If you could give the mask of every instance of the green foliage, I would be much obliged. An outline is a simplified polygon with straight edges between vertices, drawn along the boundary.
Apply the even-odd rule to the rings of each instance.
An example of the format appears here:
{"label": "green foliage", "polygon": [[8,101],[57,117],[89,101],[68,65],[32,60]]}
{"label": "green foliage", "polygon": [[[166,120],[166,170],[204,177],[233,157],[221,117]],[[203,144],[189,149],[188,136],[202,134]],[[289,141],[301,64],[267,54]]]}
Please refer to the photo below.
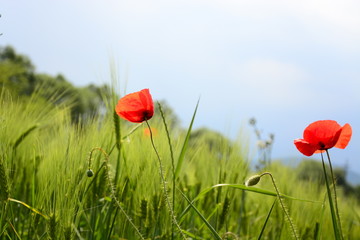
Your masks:
{"label": "green foliage", "polygon": [[[43,236],[54,239],[64,235],[68,239],[109,239],[118,238],[137,239],[138,235],[123,212],[119,210],[119,204],[145,239],[170,239],[172,230],[171,217],[165,203],[158,171],[158,164],[148,136],[144,133],[145,125],[140,125],[135,129],[120,119],[118,131],[122,133],[116,138],[112,108],[102,117],[95,117],[81,125],[72,123],[70,109],[63,103],[56,108],[49,102],[34,97],[25,102],[15,98],[3,91],[1,95],[1,128],[0,137],[4,176],[6,176],[9,197],[25,203],[30,207],[11,201],[1,201],[0,206],[3,210],[0,214],[0,236],[12,239],[39,239]],[[174,211],[181,227],[186,235],[201,239],[223,238],[228,239],[252,239],[260,236],[264,239],[291,239],[291,233],[284,223],[286,218],[277,205],[273,206],[276,195],[270,181],[261,181],[256,188],[242,185],[250,175],[246,158],[247,150],[242,147],[242,140],[232,141],[221,135],[210,130],[198,129],[191,134],[186,152],[182,152],[184,141],[187,136],[187,129],[173,129],[179,133],[171,138],[175,159],[183,153],[184,157],[182,168],[174,185],[177,189],[176,199],[170,199],[176,202]],[[268,169],[275,177],[294,223],[298,226],[300,237],[320,236],[324,239],[332,239],[331,220],[323,213],[324,186],[310,179],[301,179],[292,169],[275,162]],[[359,214],[359,208],[354,197],[346,197],[339,193],[339,205],[346,238],[355,238],[360,233],[356,225],[360,221],[353,213]],[[165,177],[167,178],[169,190],[173,187],[171,175],[172,167],[168,139],[160,116],[155,115],[150,124],[157,129],[154,141],[163,160]],[[95,147],[101,147],[109,156],[109,165],[105,168],[104,155],[99,152],[93,152],[91,161],[92,177],[87,177],[89,151]],[[179,232],[175,231],[174,239],[180,238]],[[115,147],[120,135],[120,148]],[[298,201],[298,199],[312,200],[310,202]],[[121,164],[117,167],[119,155]],[[115,186],[109,185],[109,178]],[[116,174],[119,178],[114,182]],[[15,149],[13,143],[18,143]],[[119,202],[114,201],[114,195]]]}
{"label": "green foliage", "polygon": [[45,101],[49,101],[56,105],[64,103],[68,104],[70,107],[72,121],[77,122],[80,118],[83,119],[90,118],[99,113],[100,110],[105,107],[104,96],[109,96],[110,88],[106,85],[99,87],[91,84],[85,87],[75,87],[60,74],[54,77],[46,74],[40,74],[35,72],[35,68],[29,58],[16,52],[12,47],[8,46],[0,48],[0,86],[16,95],[26,99],[31,95],[36,94],[38,98],[42,98]]}
{"label": "green foliage", "polygon": [[33,90],[33,86],[35,79],[34,72],[34,67],[28,58],[24,56],[17,54],[13,48],[8,46],[0,49],[0,86],[9,89],[13,92],[17,94],[26,95],[30,95]]}
{"label": "green foliage", "polygon": [[[296,170],[299,179],[303,181],[306,181],[315,182],[321,185],[325,185],[325,181],[321,162],[314,160],[305,160],[301,161]],[[346,179],[346,170],[342,168],[335,168],[334,170],[334,174],[336,181],[337,186],[341,188],[345,195],[354,196],[358,194],[357,188],[348,183]]]}
{"label": "green foliage", "polygon": [[[6,232],[10,237],[15,239],[17,234],[23,239],[38,239],[44,235],[52,239],[65,235],[69,238],[104,239],[116,237],[138,238],[136,233],[118,207],[120,204],[144,236],[151,239],[158,237],[166,239],[171,232],[171,219],[166,209],[158,175],[158,165],[148,136],[144,134],[145,126],[140,126],[133,130],[133,126],[120,120],[118,130],[122,133],[116,138],[111,105],[105,116],[98,116],[80,124],[72,123],[70,109],[67,102],[61,102],[54,108],[53,103],[42,98],[49,90],[34,93],[30,98],[18,98],[2,88],[1,101],[1,131],[0,136],[3,165],[9,191],[2,189],[10,198],[19,200],[27,205],[16,205],[15,201],[4,202],[1,207],[7,207],[2,213],[0,234]],[[222,161],[206,150],[206,144],[201,144],[202,139],[198,139],[197,147],[202,150],[203,160],[198,161],[198,152],[188,148],[187,152],[181,152],[188,131],[181,129],[170,129],[178,133],[171,141],[176,159],[181,153],[184,163],[175,185],[191,196],[197,195],[202,189],[201,184],[208,186],[219,183],[217,177],[220,169],[225,169],[228,164],[242,165],[247,166],[242,155],[237,152],[229,153],[229,159]],[[155,116],[150,125],[158,130],[154,138],[158,150],[164,161],[165,175],[169,176],[171,165],[167,136],[160,116]],[[90,162],[94,175],[88,178],[88,152],[99,145],[109,154],[108,175],[103,165],[104,157],[100,154],[94,153]],[[187,205],[178,194],[175,212],[180,213]],[[117,174],[118,178],[114,184],[114,188],[110,188],[108,178],[114,179]],[[213,180],[208,173],[208,169],[202,166],[213,166]],[[237,173],[228,171],[227,176],[235,180]],[[119,201],[118,205],[112,199],[114,193]],[[197,234],[207,237],[210,233],[202,234],[203,229]],[[121,148],[113,148],[119,140]],[[121,166],[116,168],[119,155]],[[171,179],[167,176],[167,182],[172,183]],[[15,232],[8,221],[14,226]],[[188,228],[185,223],[184,231]],[[199,169],[194,172],[194,167]],[[125,136],[118,140],[119,136]],[[179,237],[177,232],[175,238]]]}
{"label": "green foliage", "polygon": [[297,173],[300,180],[307,181],[316,182],[320,184],[325,184],[324,176],[322,168],[321,162],[314,160],[302,160],[297,168]]}
{"label": "green foliage", "polygon": [[[0,54],[0,76],[2,87],[0,95],[0,193],[0,239],[88,239],[92,240],[115,239],[138,239],[140,235],[147,239],[171,239],[173,230],[172,219],[167,208],[159,172],[158,160],[146,131],[147,126],[130,124],[116,117],[113,112],[116,97],[111,89],[92,86],[77,89],[60,76],[54,77],[36,74],[30,62],[7,49]],[[154,132],[154,142],[162,161],[169,194],[170,201],[174,202],[174,214],[184,234],[195,239],[291,239],[292,233],[285,224],[286,218],[282,210],[274,201],[277,196],[271,181],[263,179],[254,187],[248,187],[243,184],[251,175],[248,159],[247,143],[242,138],[231,140],[216,132],[206,129],[191,130],[193,119],[188,129],[182,129],[174,113],[169,106],[161,105],[167,124],[167,129],[159,112],[149,121]],[[317,171],[317,162],[304,163],[297,170],[272,161],[267,167],[276,180],[281,195],[301,239],[333,239],[331,220],[328,216],[329,206],[325,204],[325,186],[319,182],[323,173]],[[340,188],[338,194],[340,213],[345,239],[356,239],[360,234],[360,208],[357,198],[347,195],[341,178],[346,172],[335,172]],[[14,87],[10,74],[4,74],[13,67],[26,80],[22,88]],[[39,86],[30,91],[28,74],[33,76]],[[181,159],[181,166],[173,179],[175,158],[175,165]],[[176,230],[172,239],[181,239],[180,233]],[[104,110],[99,113],[99,108],[91,108],[93,103]],[[74,109],[83,113],[74,116]],[[96,102],[101,94],[103,100]]]}

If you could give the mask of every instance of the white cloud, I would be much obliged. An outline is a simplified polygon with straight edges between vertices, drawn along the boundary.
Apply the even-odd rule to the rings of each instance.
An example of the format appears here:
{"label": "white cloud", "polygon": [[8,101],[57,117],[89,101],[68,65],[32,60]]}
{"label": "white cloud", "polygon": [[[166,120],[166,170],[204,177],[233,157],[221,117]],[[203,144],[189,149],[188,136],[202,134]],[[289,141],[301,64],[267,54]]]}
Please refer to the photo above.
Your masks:
{"label": "white cloud", "polygon": [[295,103],[305,94],[305,88],[312,78],[306,72],[298,66],[294,64],[282,62],[271,59],[252,59],[240,65],[238,65],[234,71],[234,78],[236,82],[232,83],[233,87],[239,89],[240,95],[245,100],[251,99],[256,102],[266,105],[286,107]]}
{"label": "white cloud", "polygon": [[[294,31],[305,32],[311,41],[339,48],[348,52],[353,51],[360,51],[360,46],[358,43],[360,40],[360,1],[352,0],[334,1],[336,0],[307,0],[299,1],[277,0],[267,1],[269,0],[256,0],[252,1],[240,0],[201,0],[204,6],[211,6],[219,11],[226,11],[227,13],[238,17],[241,21],[248,22],[255,28],[257,23],[262,31],[277,34],[281,33],[283,35],[290,34],[295,30],[291,28],[299,28]],[[288,28],[287,24],[288,22],[293,23]],[[282,28],[284,32],[278,30]]]}

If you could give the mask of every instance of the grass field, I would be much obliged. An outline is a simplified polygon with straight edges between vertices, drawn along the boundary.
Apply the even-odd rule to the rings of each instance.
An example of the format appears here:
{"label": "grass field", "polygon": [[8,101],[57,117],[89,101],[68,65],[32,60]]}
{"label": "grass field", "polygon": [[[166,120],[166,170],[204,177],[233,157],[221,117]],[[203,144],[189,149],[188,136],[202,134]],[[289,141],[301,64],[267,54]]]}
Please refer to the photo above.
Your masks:
{"label": "grass field", "polygon": [[[232,141],[213,135],[199,134],[191,125],[184,129],[167,122],[167,115],[157,112],[149,122],[153,130],[153,139],[160,161],[155,152],[145,123],[139,124],[128,123],[112,113],[117,99],[108,103],[106,114],[86,119],[73,124],[66,103],[55,106],[49,102],[39,101],[35,95],[29,99],[18,98],[2,91],[1,95],[0,136],[1,145],[0,156],[0,239],[159,239],[290,239],[335,239],[325,186],[314,180],[300,181],[295,170],[276,162],[257,173],[250,168],[247,137],[240,135],[238,140]],[[358,199],[344,195],[338,187],[338,201],[344,239],[360,239],[360,211]],[[297,236],[293,234],[290,223],[278,198],[270,176],[264,176],[256,186],[247,187],[243,184],[249,177],[266,171],[271,173],[282,196],[283,203],[292,220]],[[159,168],[161,163],[166,187],[166,197]],[[196,122],[195,106],[194,102],[194,118]]]}

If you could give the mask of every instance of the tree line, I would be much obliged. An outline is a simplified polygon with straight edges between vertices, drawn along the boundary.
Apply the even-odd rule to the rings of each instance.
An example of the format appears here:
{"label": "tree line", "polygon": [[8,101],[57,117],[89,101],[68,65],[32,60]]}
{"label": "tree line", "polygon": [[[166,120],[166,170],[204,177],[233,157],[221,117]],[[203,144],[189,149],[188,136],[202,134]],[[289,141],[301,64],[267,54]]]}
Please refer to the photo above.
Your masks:
{"label": "tree line", "polygon": [[17,53],[13,47],[9,46],[0,47],[0,87],[5,89],[11,93],[11,95],[21,97],[30,97],[34,92],[38,91],[38,97],[46,101],[51,101],[56,105],[64,102],[69,103],[72,120],[76,122],[81,118],[94,116],[98,113],[100,108],[104,105],[104,96],[110,96],[110,89],[108,85],[96,86],[94,84],[90,84],[84,87],[76,87],[72,84],[61,74],[54,76],[36,72],[35,67],[31,61],[27,56]]}

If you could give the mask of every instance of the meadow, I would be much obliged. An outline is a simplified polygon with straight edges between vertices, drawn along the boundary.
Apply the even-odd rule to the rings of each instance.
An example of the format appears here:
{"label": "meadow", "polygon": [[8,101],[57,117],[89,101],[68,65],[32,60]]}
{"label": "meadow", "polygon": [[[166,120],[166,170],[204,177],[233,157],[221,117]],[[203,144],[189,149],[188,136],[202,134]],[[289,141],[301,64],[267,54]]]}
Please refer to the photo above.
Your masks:
{"label": "meadow", "polygon": [[[306,239],[335,239],[327,196],[326,186],[315,179],[302,180],[295,169],[275,161],[263,168],[255,171],[250,161],[248,135],[240,133],[236,141],[193,128],[193,123],[196,119],[196,108],[207,103],[194,104],[194,114],[189,126],[181,127],[175,124],[159,104],[155,103],[155,115],[148,121],[152,128],[151,136],[146,123],[130,123],[121,119],[113,112],[118,99],[115,94],[106,99],[103,113],[72,122],[69,103],[51,104],[57,100],[43,101],[34,93],[28,98],[20,98],[3,89],[1,93],[0,138],[1,143],[0,168],[0,239],[80,239],[93,240],[116,239]],[[342,188],[338,187],[338,199],[343,239],[360,239],[360,208],[358,199],[344,194]],[[280,197],[275,188],[270,176],[263,176],[257,186],[246,186],[245,182],[252,176],[269,171],[275,180]],[[291,224],[286,214],[291,218]]]}

